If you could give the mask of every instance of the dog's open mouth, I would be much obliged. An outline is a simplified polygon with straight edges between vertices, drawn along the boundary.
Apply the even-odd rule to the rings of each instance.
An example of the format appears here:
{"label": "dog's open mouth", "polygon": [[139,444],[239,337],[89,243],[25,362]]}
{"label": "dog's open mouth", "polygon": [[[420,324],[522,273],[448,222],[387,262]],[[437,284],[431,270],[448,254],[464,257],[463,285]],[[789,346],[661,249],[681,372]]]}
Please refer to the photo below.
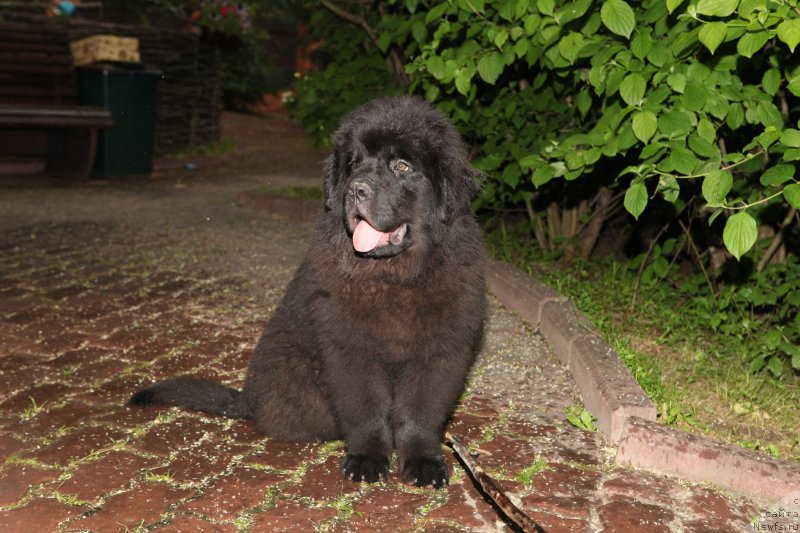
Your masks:
{"label": "dog's open mouth", "polygon": [[353,232],[352,240],[354,249],[359,252],[366,253],[390,244],[399,245],[405,236],[408,228],[407,224],[402,224],[397,228],[389,232],[383,232],[375,228],[363,218],[357,217],[356,220],[357,223]]}

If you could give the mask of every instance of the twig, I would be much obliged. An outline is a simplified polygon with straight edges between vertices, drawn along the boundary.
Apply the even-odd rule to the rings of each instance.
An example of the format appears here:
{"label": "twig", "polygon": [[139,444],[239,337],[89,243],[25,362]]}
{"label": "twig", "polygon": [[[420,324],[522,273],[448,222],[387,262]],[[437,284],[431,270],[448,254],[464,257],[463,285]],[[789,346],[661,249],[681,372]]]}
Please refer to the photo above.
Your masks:
{"label": "twig", "polygon": [[656,243],[671,224],[667,223],[661,229],[655,237],[651,241],[643,259],[639,267],[630,308],[632,311],[635,307],[638,294],[644,269],[651,253]]}
{"label": "twig", "polygon": [[503,491],[499,484],[484,471],[471,455],[466,446],[455,436],[448,432],[445,435],[445,440],[465,466],[471,475],[484,491],[502,511],[510,519],[525,533],[544,533],[544,529],[514,504]]}
{"label": "twig", "polygon": [[791,223],[794,217],[797,212],[796,208],[792,207],[783,221],[780,226],[764,255],[759,262],[757,266],[757,273],[761,273],[782,243],[785,230]]}
{"label": "twig", "polygon": [[[376,31],[371,27],[366,19],[343,9],[329,0],[319,0],[324,7],[337,16],[345,20],[362,28],[376,48],[380,49],[379,42],[379,37]],[[390,65],[398,81],[404,85],[408,83],[408,79],[403,66],[403,62],[397,52],[391,48],[387,51]]]}
{"label": "twig", "polygon": [[718,294],[713,285],[706,270],[701,256],[692,238],[689,229],[679,218],[678,222],[687,238],[689,246],[695,256],[697,262],[702,272],[711,293],[716,300],[718,298]]}

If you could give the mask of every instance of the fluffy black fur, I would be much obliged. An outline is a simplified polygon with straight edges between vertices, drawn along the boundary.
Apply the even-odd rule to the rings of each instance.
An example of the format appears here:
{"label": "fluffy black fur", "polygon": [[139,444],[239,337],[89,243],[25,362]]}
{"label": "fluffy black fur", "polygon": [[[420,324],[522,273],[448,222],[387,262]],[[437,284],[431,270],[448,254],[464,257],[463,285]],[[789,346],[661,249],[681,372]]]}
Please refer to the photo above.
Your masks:
{"label": "fluffy black fur", "polygon": [[[325,206],[318,219],[309,251],[258,343],[241,392],[204,380],[183,377],[159,382],[132,395],[129,405],[175,405],[230,417],[251,418],[262,434],[284,440],[346,440],[347,452],[340,466],[346,478],[371,482],[387,478],[392,450],[397,449],[402,479],[413,484],[440,487],[448,482],[448,469],[440,451],[443,429],[457,401],[478,346],[485,311],[484,250],[482,235],[470,211],[470,201],[479,190],[479,173],[469,165],[465,148],[450,121],[424,101],[407,97],[391,97],[371,101],[346,117],[334,136],[333,153],[326,162],[324,181]],[[385,236],[376,247],[362,253],[354,250],[353,231],[363,219]]]}

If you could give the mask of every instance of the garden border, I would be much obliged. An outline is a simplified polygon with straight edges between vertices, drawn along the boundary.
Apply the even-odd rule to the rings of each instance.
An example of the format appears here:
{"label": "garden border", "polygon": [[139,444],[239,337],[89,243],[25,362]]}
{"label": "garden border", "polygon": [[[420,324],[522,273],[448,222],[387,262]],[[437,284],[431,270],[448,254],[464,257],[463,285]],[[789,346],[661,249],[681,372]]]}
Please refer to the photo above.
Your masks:
{"label": "garden border", "polygon": [[597,425],[608,443],[617,447],[616,460],[619,464],[676,476],[689,481],[710,483],[764,503],[773,504],[780,502],[792,493],[800,491],[800,466],[755,452],[669,427],[656,422],[656,409],[613,349],[599,337],[590,321],[570,302],[556,291],[508,264],[492,260],[487,271],[488,288],[506,307],[516,312],[548,341],[559,359],[567,365],[581,393],[584,405],[597,419]]}

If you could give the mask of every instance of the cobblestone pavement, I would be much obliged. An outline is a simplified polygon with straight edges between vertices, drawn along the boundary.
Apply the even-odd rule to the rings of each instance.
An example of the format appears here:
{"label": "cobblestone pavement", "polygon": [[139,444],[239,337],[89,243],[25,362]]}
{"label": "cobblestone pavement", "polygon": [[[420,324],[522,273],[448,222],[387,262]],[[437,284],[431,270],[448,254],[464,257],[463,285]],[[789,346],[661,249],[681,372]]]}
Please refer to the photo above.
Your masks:
{"label": "cobblestone pavement", "polygon": [[[386,483],[362,485],[343,480],[337,469],[343,443],[290,444],[260,437],[246,421],[231,421],[173,409],[129,409],[122,404],[135,388],[169,376],[194,373],[240,387],[251,349],[302,256],[311,227],[237,206],[236,193],[268,183],[316,183],[315,166],[287,173],[284,163],[276,172],[262,156],[257,166],[232,177],[218,161],[206,173],[163,172],[148,180],[73,186],[16,180],[0,189],[0,531],[69,531],[509,531],[509,526],[477,489],[448,450],[452,479],[445,490],[419,489],[400,483],[396,475]],[[565,407],[581,403],[570,377],[537,334],[492,299],[484,347],[450,429],[474,449],[479,461],[524,509],[548,531],[745,531],[760,509],[755,504],[709,488],[615,466],[612,453],[597,434],[576,429],[565,422]],[[302,133],[283,123],[253,122],[271,136],[270,149],[297,142]],[[320,155],[309,151],[299,161]]]}

